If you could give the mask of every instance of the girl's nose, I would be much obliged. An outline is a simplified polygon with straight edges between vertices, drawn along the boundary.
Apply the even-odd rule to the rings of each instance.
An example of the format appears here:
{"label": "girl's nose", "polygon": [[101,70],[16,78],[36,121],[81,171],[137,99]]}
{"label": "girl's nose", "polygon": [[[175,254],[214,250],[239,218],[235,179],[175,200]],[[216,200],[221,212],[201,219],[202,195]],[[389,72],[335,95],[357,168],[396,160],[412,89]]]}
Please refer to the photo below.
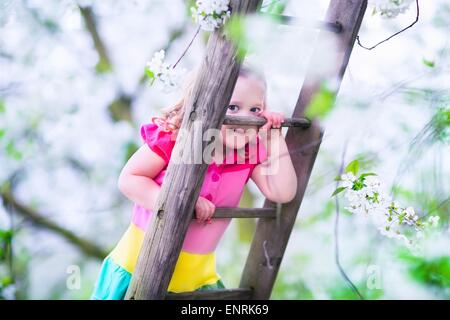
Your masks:
{"label": "girl's nose", "polygon": [[254,116],[254,112],[253,114],[250,110],[243,110],[241,115],[244,116]]}

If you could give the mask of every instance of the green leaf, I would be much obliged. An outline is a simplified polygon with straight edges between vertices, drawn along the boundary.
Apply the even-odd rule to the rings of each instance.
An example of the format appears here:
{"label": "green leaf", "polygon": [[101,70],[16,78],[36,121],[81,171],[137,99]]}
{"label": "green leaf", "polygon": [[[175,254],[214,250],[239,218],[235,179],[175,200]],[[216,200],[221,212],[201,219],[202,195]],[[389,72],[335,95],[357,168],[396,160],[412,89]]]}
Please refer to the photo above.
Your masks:
{"label": "green leaf", "polygon": [[0,129],[0,139],[1,139],[5,136],[6,130],[4,129]]}
{"label": "green leaf", "polygon": [[[8,180],[4,180],[6,181],[2,181],[4,182],[0,184],[0,193],[2,193],[9,192],[11,188],[11,182]],[[0,228],[0,234],[2,230]]]}
{"label": "green leaf", "polygon": [[129,142],[124,145],[125,150],[125,158],[123,164],[125,164],[138,149],[139,148],[138,145],[133,142]]}
{"label": "green leaf", "polygon": [[194,0],[186,0],[185,2],[186,8],[185,6],[186,10],[186,12],[185,10],[187,17],[191,17],[192,15],[192,13],[191,8],[194,7],[195,9],[196,5],[196,1]]}
{"label": "green leaf", "polygon": [[358,160],[359,164],[359,172],[363,171],[368,172],[377,165],[378,160],[376,160],[373,152],[364,152],[356,154],[353,158],[353,160]]}
{"label": "green leaf", "polygon": [[99,74],[103,74],[108,73],[112,71],[112,66],[106,58],[100,58],[98,62],[95,67],[97,73]]}
{"label": "green leaf", "polygon": [[433,116],[431,123],[433,131],[432,135],[434,141],[449,142],[450,134],[450,108],[440,107]]}
{"label": "green leaf", "polygon": [[408,264],[408,272],[412,279],[421,284],[433,287],[441,291],[441,293],[449,299],[450,279],[450,256],[440,256],[429,259],[412,255],[408,252],[404,251],[399,253],[399,257]]}
{"label": "green leaf", "polygon": [[320,89],[315,94],[312,98],[310,103],[307,107],[305,113],[307,117],[312,119],[317,117],[322,119],[333,109],[334,103],[336,93],[328,88],[326,85],[322,84]]}
{"label": "green leaf", "polygon": [[435,67],[435,62],[431,60],[428,60],[424,58],[423,57],[422,62],[423,64],[428,67],[433,68]]}
{"label": "green leaf", "polygon": [[[353,290],[351,290],[345,282],[341,281],[331,281],[333,287],[325,288],[327,293],[332,300],[359,300],[359,297],[355,294]],[[383,298],[384,290],[375,288],[373,289],[369,289],[366,281],[362,281],[359,283],[354,283],[360,292],[366,300],[375,300]]]}
{"label": "green leaf", "polygon": [[338,187],[333,193],[331,196],[332,197],[338,194],[346,189],[346,187]]}
{"label": "green leaf", "polygon": [[12,158],[16,160],[21,160],[22,158],[22,153],[16,149],[13,141],[11,141],[13,140],[9,141],[6,147],[7,154]]}
{"label": "green leaf", "polygon": [[5,113],[6,109],[6,106],[4,101],[2,100],[0,100],[0,113]]}
{"label": "green leaf", "polygon": [[303,224],[304,227],[309,227],[320,221],[324,221],[328,219],[333,215],[335,207],[335,204],[334,199],[328,199],[322,206],[321,210],[319,212],[304,217]]}
{"label": "green leaf", "polygon": [[10,242],[12,238],[13,234],[12,230],[6,230],[0,229],[0,240],[4,241],[5,242]]}
{"label": "green leaf", "polygon": [[[364,184],[365,178],[368,176],[376,176],[376,174],[374,173],[364,173],[363,175],[362,173],[358,179],[358,181],[360,181],[363,186]],[[359,165],[358,168],[359,170]]]}
{"label": "green leaf", "polygon": [[42,22],[45,28],[47,28],[50,32],[54,33],[59,30],[59,27],[56,21],[50,19],[46,19],[42,21]]}
{"label": "green leaf", "polygon": [[356,190],[360,190],[364,187],[364,183],[359,179],[358,179],[355,181],[354,182],[352,189],[358,191]]}
{"label": "green leaf", "polygon": [[155,77],[155,75],[153,71],[146,67],[145,69],[145,73],[150,79],[154,79]]}
{"label": "green leaf", "polygon": [[271,14],[280,15],[284,12],[286,7],[286,3],[275,0],[273,1],[272,1],[265,11]]}
{"label": "green leaf", "polygon": [[354,174],[356,176],[359,170],[359,161],[357,160],[353,160],[346,166],[345,171],[346,173],[350,172]]}
{"label": "green leaf", "polygon": [[224,27],[224,34],[232,41],[236,48],[236,57],[239,61],[243,61],[246,53],[249,46],[249,43],[247,35],[245,31],[245,16],[233,15],[227,22]]}
{"label": "green leaf", "polygon": [[376,7],[373,7],[372,13],[371,14],[372,16],[376,15],[377,12]]}
{"label": "green leaf", "polygon": [[361,175],[360,178],[361,179],[363,179],[368,176],[375,176],[378,174],[372,173],[365,173]]}
{"label": "green leaf", "polygon": [[12,277],[8,276],[6,276],[1,279],[1,285],[4,287],[6,287],[12,284],[13,284],[13,280]]}

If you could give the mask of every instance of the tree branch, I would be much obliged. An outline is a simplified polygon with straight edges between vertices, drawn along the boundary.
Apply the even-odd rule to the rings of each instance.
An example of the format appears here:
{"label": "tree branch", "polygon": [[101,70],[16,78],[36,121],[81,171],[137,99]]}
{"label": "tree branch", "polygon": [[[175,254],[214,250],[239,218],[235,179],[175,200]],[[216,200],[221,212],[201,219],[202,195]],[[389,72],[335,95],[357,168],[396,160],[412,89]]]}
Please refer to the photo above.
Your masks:
{"label": "tree branch", "polygon": [[379,45],[385,42],[386,42],[392,38],[405,31],[413,26],[418,22],[420,14],[419,2],[416,0],[416,16],[415,21],[408,26],[397,32],[385,39],[370,47],[367,47],[361,44],[359,36],[360,35],[356,36],[356,39],[359,46],[367,50],[371,50],[375,48]]}
{"label": "tree branch", "polygon": [[90,34],[99,57],[99,61],[96,66],[96,70],[100,73],[104,73],[112,71],[112,63],[109,56],[105,45],[99,34],[96,21],[95,19],[95,15],[91,7],[85,7],[79,6],[80,12],[83,18],[86,27]]}
{"label": "tree branch", "polygon": [[[337,195],[335,197],[336,212],[334,228],[335,256],[335,262],[338,268],[341,275],[353,291],[359,298],[359,299],[364,300],[363,295],[359,291],[354,283],[350,279],[346,273],[341,265],[340,261],[339,252],[339,220],[340,214],[339,207],[339,203]],[[339,172],[339,176],[343,174],[344,166],[345,156],[347,148],[347,143],[346,141],[342,155],[340,168]],[[339,185],[339,180],[336,183],[336,190]]]}
{"label": "tree branch", "polygon": [[[144,71],[139,80],[138,85],[132,94],[128,94],[122,93],[113,101],[111,103],[108,108],[112,117],[113,121],[122,121],[120,120],[130,121],[132,120],[131,107],[133,103],[140,94],[143,89],[146,82],[147,77]],[[183,35],[186,28],[186,22],[180,27],[175,29],[170,33],[169,40],[167,44],[163,49],[166,53],[170,49],[175,41]]]}

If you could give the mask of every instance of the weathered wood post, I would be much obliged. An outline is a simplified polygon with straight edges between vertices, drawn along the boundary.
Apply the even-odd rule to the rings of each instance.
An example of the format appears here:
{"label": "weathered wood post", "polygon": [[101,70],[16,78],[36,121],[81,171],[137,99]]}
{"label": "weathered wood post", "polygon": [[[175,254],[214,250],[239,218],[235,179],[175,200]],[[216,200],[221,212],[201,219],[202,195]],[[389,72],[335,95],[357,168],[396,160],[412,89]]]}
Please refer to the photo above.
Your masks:
{"label": "weathered wood post", "polygon": [[[126,295],[126,299],[163,299],[166,294],[184,239],[188,226],[192,219],[194,209],[208,164],[204,163],[199,164],[185,163],[184,159],[193,159],[202,153],[208,142],[202,141],[201,150],[191,141],[203,137],[203,132],[213,128],[220,128],[237,79],[240,66],[233,43],[222,34],[222,30],[216,30],[209,38],[205,56],[195,82],[192,96],[188,99],[186,109],[181,128],[184,138],[178,139],[173,152],[180,155],[181,160],[176,163],[172,159],[169,163],[167,172],[157,202],[157,208],[145,236],[131,283]],[[255,11],[261,0],[231,0],[232,15],[239,14],[244,14]],[[193,123],[197,121],[201,121],[201,127]]]}

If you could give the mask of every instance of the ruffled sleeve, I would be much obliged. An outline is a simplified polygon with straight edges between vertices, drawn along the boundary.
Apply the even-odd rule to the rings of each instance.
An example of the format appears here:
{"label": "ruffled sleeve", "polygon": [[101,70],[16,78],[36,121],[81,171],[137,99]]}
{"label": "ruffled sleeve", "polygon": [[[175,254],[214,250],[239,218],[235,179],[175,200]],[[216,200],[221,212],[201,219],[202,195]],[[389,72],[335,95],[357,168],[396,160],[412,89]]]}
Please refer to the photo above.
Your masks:
{"label": "ruffled sleeve", "polygon": [[167,131],[162,130],[158,125],[152,123],[142,125],[140,131],[143,142],[147,144],[151,150],[157,154],[167,163],[169,162],[173,148],[175,144],[175,140],[172,137],[172,133]]}

